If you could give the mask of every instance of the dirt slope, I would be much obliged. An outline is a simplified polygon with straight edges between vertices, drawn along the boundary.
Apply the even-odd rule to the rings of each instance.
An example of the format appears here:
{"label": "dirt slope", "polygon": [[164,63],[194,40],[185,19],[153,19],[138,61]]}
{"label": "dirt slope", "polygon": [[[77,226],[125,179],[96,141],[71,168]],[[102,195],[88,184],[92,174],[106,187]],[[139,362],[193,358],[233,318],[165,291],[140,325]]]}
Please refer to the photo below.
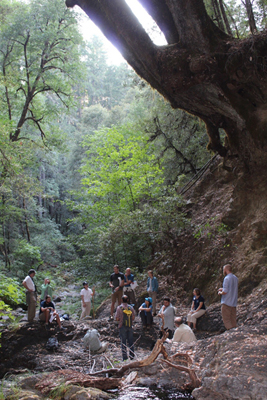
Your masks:
{"label": "dirt slope", "polygon": [[219,300],[216,289],[222,285],[222,266],[230,262],[233,267],[234,273],[239,277],[239,297],[243,297],[250,293],[266,276],[267,252],[267,171],[256,167],[248,173],[240,165],[228,162],[229,172],[222,168],[216,163],[194,187],[184,195],[187,204],[184,210],[190,220],[190,224],[184,231],[180,237],[170,242],[169,248],[160,249],[161,255],[152,265],[160,274],[170,276],[170,284],[175,278],[176,296],[185,299],[187,303],[192,295],[193,287],[199,287],[209,304]]}

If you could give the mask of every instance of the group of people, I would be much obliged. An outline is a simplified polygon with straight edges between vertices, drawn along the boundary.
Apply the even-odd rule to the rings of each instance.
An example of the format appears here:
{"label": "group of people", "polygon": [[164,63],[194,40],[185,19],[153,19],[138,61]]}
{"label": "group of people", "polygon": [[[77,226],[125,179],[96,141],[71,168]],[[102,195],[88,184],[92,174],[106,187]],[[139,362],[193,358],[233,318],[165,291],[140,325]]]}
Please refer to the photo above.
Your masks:
{"label": "group of people", "polygon": [[[144,329],[150,330],[153,323],[153,316],[157,315],[162,321],[162,329],[159,334],[162,338],[164,330],[168,335],[167,341],[174,343],[183,342],[189,343],[196,341],[196,337],[194,333],[196,330],[197,319],[206,312],[205,301],[198,288],[193,289],[193,298],[190,310],[187,316],[187,324],[183,322],[183,317],[175,317],[175,310],[169,297],[163,298],[163,304],[158,314],[156,314],[156,296],[158,289],[158,282],[154,276],[152,271],[148,271],[147,290],[149,295],[138,309],[142,323]],[[236,311],[238,292],[238,279],[232,272],[231,264],[228,264],[223,267],[223,273],[225,277],[223,283],[223,287],[218,290],[218,294],[221,298],[222,319],[227,330],[236,327]],[[134,308],[129,304],[130,298],[126,295],[121,296],[122,302],[118,305],[115,317],[119,324],[119,328],[122,350],[122,354],[123,360],[127,360],[127,345],[129,348],[129,358],[134,359],[134,347],[132,323],[135,318]],[[110,278],[110,286],[113,288],[123,288],[126,281],[123,277],[114,285],[114,275],[120,274],[118,266],[116,264],[114,271]],[[115,300],[115,295],[111,298],[113,302],[111,310],[113,313]],[[116,289],[115,293],[121,289]]]}
{"label": "group of people", "polygon": [[[59,315],[56,311],[54,303],[52,301],[52,290],[49,278],[45,278],[43,283],[41,287],[40,304],[39,313],[39,320],[45,323],[45,328],[49,330],[49,322],[51,322],[55,319],[60,330],[64,330],[64,328],[62,327]],[[37,289],[35,284],[34,279],[36,272],[34,269],[30,269],[27,276],[25,278],[22,283],[26,290],[26,303],[28,307],[28,322],[32,323],[34,319],[36,314],[37,298]]]}
{"label": "group of people", "polygon": [[[156,298],[158,290],[158,282],[152,271],[148,271],[147,288],[148,296],[138,310],[142,321],[143,329],[150,329],[153,323],[153,317],[157,315],[162,321],[162,329],[160,335],[162,337],[164,329],[168,334],[168,341],[175,342],[191,342],[196,340],[194,333],[196,329],[197,319],[203,315],[206,311],[204,299],[197,287],[193,291],[193,298],[190,311],[187,316],[187,326],[183,321],[183,317],[175,317],[175,309],[172,305],[169,297],[163,298],[163,304],[158,314],[156,314]],[[117,321],[120,335],[123,360],[127,360],[127,346],[129,349],[129,358],[134,359],[134,350],[133,331],[132,324],[135,318],[135,313],[134,306],[136,302],[134,290],[135,280],[130,268],[127,268],[124,274],[119,271],[119,265],[114,265],[114,271],[110,276],[109,284],[112,289],[112,297],[110,313],[110,320],[114,319],[113,315],[116,301],[119,303],[116,309],[115,320]],[[223,283],[223,287],[218,290],[218,293],[221,297],[221,308],[223,321],[227,330],[236,327],[236,311],[238,291],[238,279],[232,272],[231,264],[228,264],[223,267],[223,272],[225,276]],[[46,327],[48,327],[49,322],[55,319],[60,329],[64,329],[61,325],[60,318],[52,301],[52,290],[49,279],[45,278],[44,283],[41,288],[39,319],[44,322]],[[26,289],[26,300],[28,307],[28,321],[32,322],[35,317],[37,301],[37,292],[34,278],[36,271],[32,268],[22,283]],[[83,282],[83,288],[80,293],[82,310],[81,319],[90,315],[91,305],[92,298],[95,296],[95,287],[89,288],[88,282]]]}

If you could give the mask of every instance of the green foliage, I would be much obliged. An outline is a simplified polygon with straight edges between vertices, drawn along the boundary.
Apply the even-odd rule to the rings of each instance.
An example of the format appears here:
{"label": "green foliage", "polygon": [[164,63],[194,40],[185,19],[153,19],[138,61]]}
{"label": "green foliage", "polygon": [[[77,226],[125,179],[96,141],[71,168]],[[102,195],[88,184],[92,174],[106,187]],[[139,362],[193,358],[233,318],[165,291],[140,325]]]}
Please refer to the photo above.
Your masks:
{"label": "green foliage", "polygon": [[0,272],[0,297],[6,304],[11,305],[16,305],[22,303],[24,298],[24,292],[21,286],[17,280],[13,278],[8,277],[3,273]]}
{"label": "green foliage", "polygon": [[94,135],[86,138],[84,143],[89,149],[87,152],[88,158],[81,169],[83,176],[82,183],[92,204],[89,206],[94,212],[94,219],[98,214],[106,218],[118,211],[131,211],[136,209],[143,198],[154,198],[160,191],[159,187],[163,181],[162,170],[159,164],[155,162],[155,157],[142,132],[135,129],[134,126],[123,126],[119,128],[113,128],[106,130],[102,130]]}

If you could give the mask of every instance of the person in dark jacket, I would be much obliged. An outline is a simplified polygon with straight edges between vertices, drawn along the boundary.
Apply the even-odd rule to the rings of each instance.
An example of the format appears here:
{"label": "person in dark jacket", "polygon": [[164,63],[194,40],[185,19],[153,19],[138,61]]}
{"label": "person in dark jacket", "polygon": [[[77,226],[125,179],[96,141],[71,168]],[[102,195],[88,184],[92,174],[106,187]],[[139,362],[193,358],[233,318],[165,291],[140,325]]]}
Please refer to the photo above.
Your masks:
{"label": "person in dark jacket", "polygon": [[190,312],[188,313],[187,318],[187,323],[191,328],[191,324],[193,324],[193,330],[196,330],[196,326],[197,318],[201,317],[206,311],[206,308],[204,303],[204,299],[201,295],[200,290],[196,287],[193,291],[193,299]]}

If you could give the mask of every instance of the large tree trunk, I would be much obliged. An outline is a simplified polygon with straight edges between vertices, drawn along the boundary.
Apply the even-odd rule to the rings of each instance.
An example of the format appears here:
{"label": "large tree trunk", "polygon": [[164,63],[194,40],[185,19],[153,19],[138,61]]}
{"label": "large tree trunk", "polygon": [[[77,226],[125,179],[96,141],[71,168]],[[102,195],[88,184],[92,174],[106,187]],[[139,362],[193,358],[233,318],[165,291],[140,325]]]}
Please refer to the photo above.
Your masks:
{"label": "large tree trunk", "polygon": [[[266,101],[267,85],[266,72],[267,34],[263,33],[243,40],[234,39],[219,29],[208,16],[203,0],[138,0],[154,19],[164,33],[168,42],[167,46],[155,46],[124,0],[66,0],[67,6],[79,5],[99,27],[107,38],[114,44],[137,73],[168,99],[174,108],[180,108],[205,120],[210,141],[209,148],[223,156],[227,153],[228,148],[247,162],[265,160],[267,145],[267,106]],[[219,132],[220,127],[227,133],[227,147],[221,143]]]}

